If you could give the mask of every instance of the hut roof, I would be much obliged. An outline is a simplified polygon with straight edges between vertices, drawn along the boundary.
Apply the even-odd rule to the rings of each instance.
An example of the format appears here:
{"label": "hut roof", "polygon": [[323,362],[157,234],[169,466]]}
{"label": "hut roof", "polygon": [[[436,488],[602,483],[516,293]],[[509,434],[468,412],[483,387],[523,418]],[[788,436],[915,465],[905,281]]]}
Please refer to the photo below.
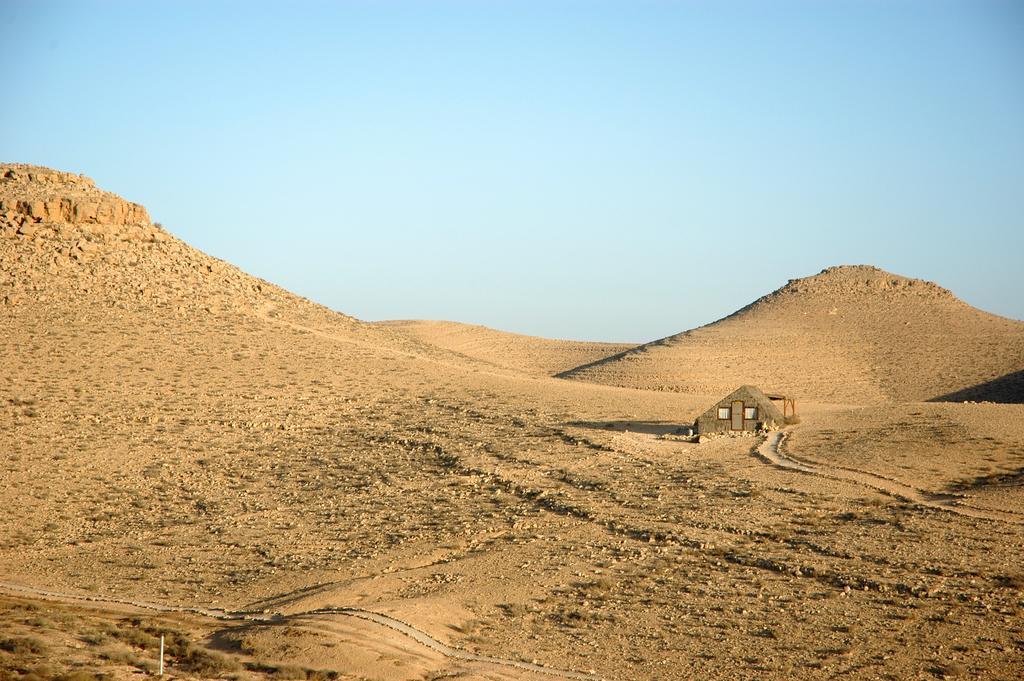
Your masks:
{"label": "hut roof", "polygon": [[745,402],[756,402],[761,409],[761,415],[759,420],[774,420],[780,423],[784,421],[784,415],[765,393],[755,386],[751,385],[742,385],[733,392],[719,400],[713,409],[720,403],[729,402],[736,400],[742,400]]}

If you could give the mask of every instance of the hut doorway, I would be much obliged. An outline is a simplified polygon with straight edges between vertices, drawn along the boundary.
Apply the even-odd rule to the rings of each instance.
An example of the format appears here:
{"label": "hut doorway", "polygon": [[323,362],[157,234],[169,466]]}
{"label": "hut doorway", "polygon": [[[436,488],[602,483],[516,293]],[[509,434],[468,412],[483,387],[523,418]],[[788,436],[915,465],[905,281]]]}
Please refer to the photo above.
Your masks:
{"label": "hut doorway", "polygon": [[744,402],[741,400],[736,400],[731,403],[731,426],[732,430],[743,430],[744,426]]}

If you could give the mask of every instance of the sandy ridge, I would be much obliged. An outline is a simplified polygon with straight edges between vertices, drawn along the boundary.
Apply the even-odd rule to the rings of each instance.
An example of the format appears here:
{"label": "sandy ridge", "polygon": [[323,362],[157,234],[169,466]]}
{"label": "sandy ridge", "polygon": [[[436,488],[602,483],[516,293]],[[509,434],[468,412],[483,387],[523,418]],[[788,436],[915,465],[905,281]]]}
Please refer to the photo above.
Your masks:
{"label": "sandy ridge", "polygon": [[483,326],[449,321],[413,320],[388,320],[374,323],[466,358],[503,368],[538,376],[555,376],[578,365],[633,347],[631,343],[614,343],[545,338],[498,330]]}
{"label": "sandy ridge", "polygon": [[893,497],[931,508],[948,511],[970,517],[1019,524],[1024,524],[1024,515],[1010,510],[999,511],[980,508],[964,504],[960,495],[939,495],[928,493],[894,479],[855,469],[817,464],[801,461],[780,451],[780,447],[788,433],[784,431],[778,431],[768,435],[755,451],[760,458],[779,467],[799,472],[853,483],[868,487]]}

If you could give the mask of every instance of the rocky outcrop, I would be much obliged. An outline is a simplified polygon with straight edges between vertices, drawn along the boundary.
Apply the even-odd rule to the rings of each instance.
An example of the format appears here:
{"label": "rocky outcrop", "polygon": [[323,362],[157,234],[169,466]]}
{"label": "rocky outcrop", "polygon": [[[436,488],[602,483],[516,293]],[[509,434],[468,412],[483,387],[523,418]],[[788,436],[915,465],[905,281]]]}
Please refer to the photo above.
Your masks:
{"label": "rocky outcrop", "polygon": [[10,223],[17,215],[36,223],[56,223],[86,225],[149,225],[150,219],[146,209],[142,206],[96,188],[92,180],[81,175],[19,164],[2,164],[0,168],[0,213]]}
{"label": "rocky outcrop", "polygon": [[78,200],[70,198],[54,198],[47,200],[10,200],[0,199],[0,212],[10,212],[19,213],[43,222],[81,224],[137,225],[149,223],[148,213],[143,206],[118,199],[112,200]]}
{"label": "rocky outcrop", "polygon": [[931,297],[952,300],[956,297],[948,290],[932,282],[893,274],[879,268],[868,265],[845,265],[826,268],[816,275],[798,279],[790,279],[786,286],[761,299],[766,300],[788,295],[817,296],[833,296],[845,298],[867,295],[911,295],[921,297]]}

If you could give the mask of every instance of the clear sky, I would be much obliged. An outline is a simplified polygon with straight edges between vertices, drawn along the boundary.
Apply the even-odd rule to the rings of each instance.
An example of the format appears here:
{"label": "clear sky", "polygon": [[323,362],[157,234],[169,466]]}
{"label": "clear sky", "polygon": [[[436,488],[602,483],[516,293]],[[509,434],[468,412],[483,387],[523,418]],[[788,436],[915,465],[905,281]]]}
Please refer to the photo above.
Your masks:
{"label": "clear sky", "polygon": [[340,311],[366,319],[449,318],[530,334],[599,340],[646,341],[712,321],[787,282],[834,264],[869,263],[900,274],[938,281],[977,307],[1024,319],[1024,3],[1016,1],[610,2],[193,2],[62,2],[0,1],[3,104],[0,108],[0,160],[36,163],[91,175],[100,186],[146,205],[154,219],[192,245]]}

